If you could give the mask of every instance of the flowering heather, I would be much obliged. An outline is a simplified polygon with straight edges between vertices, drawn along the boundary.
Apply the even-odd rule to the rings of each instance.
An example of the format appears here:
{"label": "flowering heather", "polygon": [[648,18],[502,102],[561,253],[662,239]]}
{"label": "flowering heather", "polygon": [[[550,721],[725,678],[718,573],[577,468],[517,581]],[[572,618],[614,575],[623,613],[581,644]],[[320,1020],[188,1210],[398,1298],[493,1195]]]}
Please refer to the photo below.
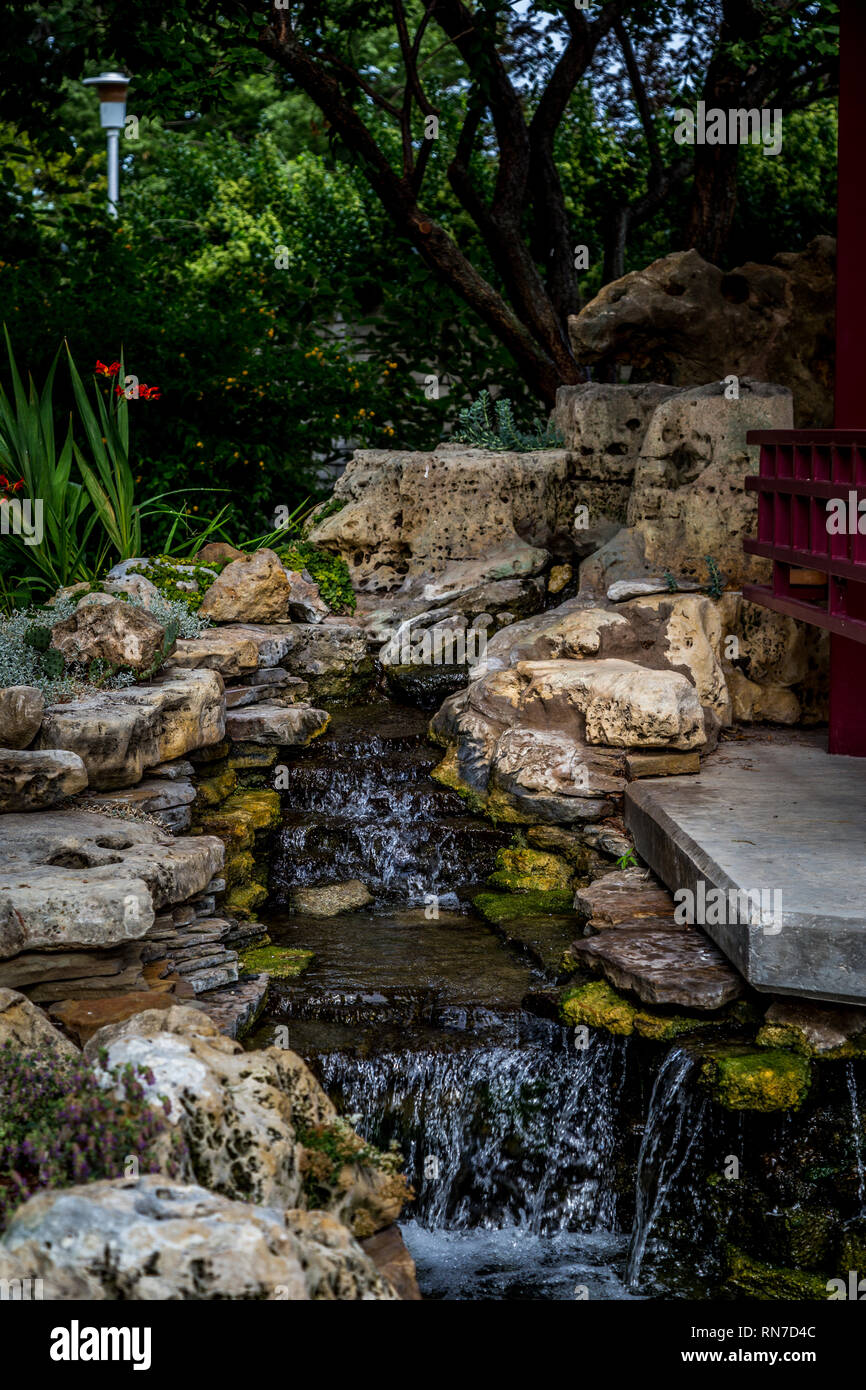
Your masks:
{"label": "flowering heather", "polygon": [[[123,1176],[131,1157],[137,1160],[138,1173],[164,1172],[171,1178],[181,1175],[187,1154],[184,1140],[167,1118],[171,1102],[165,1100],[161,1111],[148,1102],[142,1080],[152,1085],[154,1076],[144,1068],[112,1068],[101,1073],[102,1083],[85,1060],[59,1058],[45,1050],[21,1051],[8,1042],[0,1048],[0,1232],[4,1229],[15,1209],[38,1190],[68,1186],[94,1180]],[[106,1089],[106,1074],[113,1084]]]}

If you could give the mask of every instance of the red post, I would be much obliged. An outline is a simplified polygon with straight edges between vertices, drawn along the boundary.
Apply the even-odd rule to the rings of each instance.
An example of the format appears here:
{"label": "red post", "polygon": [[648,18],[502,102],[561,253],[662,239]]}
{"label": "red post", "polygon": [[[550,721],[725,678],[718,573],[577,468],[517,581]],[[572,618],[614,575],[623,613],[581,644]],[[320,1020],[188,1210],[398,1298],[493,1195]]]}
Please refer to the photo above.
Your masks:
{"label": "red post", "polygon": [[[866,91],[863,78],[866,71],[866,5],[863,0],[842,0],[840,16],[840,73],[838,179],[835,428],[860,428],[866,425],[866,261],[863,250],[863,238],[866,225],[866,178],[863,171],[863,153],[866,148]],[[830,639],[830,753],[866,757],[866,646],[832,632]]]}

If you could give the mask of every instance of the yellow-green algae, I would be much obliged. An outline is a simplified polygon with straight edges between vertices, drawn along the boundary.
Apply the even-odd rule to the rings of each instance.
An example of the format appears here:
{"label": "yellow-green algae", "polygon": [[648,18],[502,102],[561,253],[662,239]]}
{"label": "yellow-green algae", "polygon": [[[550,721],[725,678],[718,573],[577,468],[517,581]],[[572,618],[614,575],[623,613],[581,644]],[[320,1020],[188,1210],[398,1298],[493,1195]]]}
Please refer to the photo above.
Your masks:
{"label": "yellow-green algae", "polygon": [[811,1080],[810,1062],[801,1055],[781,1049],[760,1049],[744,1045],[733,1044],[708,1051],[702,1065],[702,1075],[713,1099],[729,1110],[750,1110],[768,1113],[773,1111],[798,1108],[808,1092]]}
{"label": "yellow-green algae", "polygon": [[668,1041],[697,1031],[719,1026],[720,1019],[685,1014],[657,1012],[629,1000],[604,980],[596,980],[589,983],[570,988],[563,993],[560,1003],[561,1016],[566,1023],[573,1026],[584,1025],[599,1028],[620,1036],[629,1036],[634,1033],[653,1041]]}
{"label": "yellow-green algae", "polygon": [[473,903],[478,912],[488,921],[496,926],[517,918],[542,915],[561,915],[573,911],[573,895],[571,891],[556,890],[540,891],[512,893],[482,892],[474,896]]}
{"label": "yellow-green algae", "polygon": [[558,856],[550,852],[521,847],[500,848],[496,855],[496,870],[488,880],[489,885],[509,892],[569,890],[572,882],[572,872],[570,866]]}
{"label": "yellow-green algae", "polygon": [[726,1249],[728,1271],[727,1286],[750,1298],[762,1301],[787,1301],[824,1300],[828,1298],[827,1280],[822,1276],[800,1270],[764,1264],[737,1248],[729,1245]]}
{"label": "yellow-green algae", "polygon": [[309,966],[314,958],[314,952],[306,949],[284,947],[266,942],[262,944],[247,947],[239,952],[239,960],[243,970],[253,973],[265,972],[276,978],[295,978],[301,975]]}

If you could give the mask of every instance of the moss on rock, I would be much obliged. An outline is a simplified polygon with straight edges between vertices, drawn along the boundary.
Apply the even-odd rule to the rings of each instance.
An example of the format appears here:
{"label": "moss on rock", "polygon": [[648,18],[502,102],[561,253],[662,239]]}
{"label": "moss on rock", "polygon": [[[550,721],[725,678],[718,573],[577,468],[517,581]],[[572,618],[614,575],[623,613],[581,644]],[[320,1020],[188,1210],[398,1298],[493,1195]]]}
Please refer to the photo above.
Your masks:
{"label": "moss on rock", "polygon": [[266,888],[254,882],[234,886],[228,893],[225,900],[225,906],[228,913],[245,920],[252,920],[256,909],[262,904],[268,896]]}
{"label": "moss on rock", "polygon": [[604,1029],[613,1035],[630,1036],[634,1031],[635,1006],[604,981],[599,980],[569,989],[563,993],[560,1003],[561,1016],[566,1023],[573,1026],[582,1025]]}
{"label": "moss on rock", "polygon": [[808,1092],[811,1079],[811,1068],[808,1060],[798,1054],[780,1049],[757,1049],[732,1044],[728,1049],[715,1049],[708,1053],[703,1062],[702,1075],[713,1099],[729,1110],[751,1110],[765,1112],[798,1108]]}
{"label": "moss on rock", "polygon": [[513,919],[537,915],[561,915],[573,910],[573,895],[570,891],[552,890],[510,893],[482,892],[474,897],[473,902],[479,913],[488,921],[496,926]]}
{"label": "moss on rock", "polygon": [[290,948],[267,943],[248,947],[240,951],[239,960],[243,970],[253,973],[266,972],[275,978],[296,978],[306,970],[314,959],[314,951],[297,948]]}
{"label": "moss on rock", "polygon": [[281,548],[276,552],[287,569],[297,573],[306,570],[318,588],[322,599],[334,613],[350,614],[355,612],[357,600],[352,585],[348,566],[341,556],[334,555],[307,541],[300,541]]}
{"label": "moss on rock", "polygon": [[227,767],[215,775],[200,779],[197,784],[197,804],[204,807],[215,807],[223,803],[237,787],[237,774],[231,767]]}
{"label": "moss on rock", "polygon": [[822,1276],[800,1270],[765,1264],[753,1258],[734,1246],[726,1246],[727,1286],[748,1298],[764,1301],[784,1300],[789,1301],[826,1300],[828,1296],[827,1281]]}
{"label": "moss on rock", "polygon": [[569,865],[557,855],[544,851],[520,847],[498,849],[496,856],[496,872],[488,879],[489,885],[509,892],[569,890],[572,882],[572,873]]}
{"label": "moss on rock", "polygon": [[252,830],[259,831],[272,828],[280,822],[280,795],[273,789],[243,789],[237,791],[224,802],[223,810],[228,813],[237,813],[246,817]]}

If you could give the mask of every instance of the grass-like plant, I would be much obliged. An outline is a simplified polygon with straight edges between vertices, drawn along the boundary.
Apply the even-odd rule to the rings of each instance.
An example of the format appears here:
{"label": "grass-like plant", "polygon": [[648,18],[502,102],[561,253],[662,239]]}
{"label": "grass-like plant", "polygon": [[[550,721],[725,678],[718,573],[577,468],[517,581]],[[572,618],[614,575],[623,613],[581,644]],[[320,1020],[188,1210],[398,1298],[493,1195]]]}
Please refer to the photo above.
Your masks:
{"label": "grass-like plant", "polygon": [[561,447],[564,441],[562,435],[550,424],[535,416],[532,430],[526,432],[517,427],[511,402],[507,398],[501,397],[493,401],[487,391],[482,391],[468,407],[460,411],[457,424],[451,436],[454,441],[464,443],[472,447],[501,451],[522,452]]}

